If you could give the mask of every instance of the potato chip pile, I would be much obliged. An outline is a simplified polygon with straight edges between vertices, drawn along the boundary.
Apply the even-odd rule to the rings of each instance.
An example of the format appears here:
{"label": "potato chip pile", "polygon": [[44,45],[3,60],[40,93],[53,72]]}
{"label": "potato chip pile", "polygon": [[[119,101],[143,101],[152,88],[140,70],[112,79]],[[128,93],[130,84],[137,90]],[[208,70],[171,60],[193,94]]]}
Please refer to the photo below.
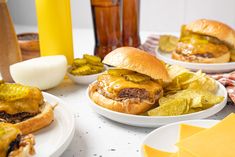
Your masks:
{"label": "potato chip pile", "polygon": [[172,80],[170,83],[164,84],[164,97],[159,99],[159,106],[147,112],[148,116],[174,116],[196,112],[212,107],[214,105],[219,103],[223,101],[224,97],[215,95],[218,87],[215,81],[200,71],[195,73],[188,70],[182,67],[175,65],[167,67],[169,74]]}

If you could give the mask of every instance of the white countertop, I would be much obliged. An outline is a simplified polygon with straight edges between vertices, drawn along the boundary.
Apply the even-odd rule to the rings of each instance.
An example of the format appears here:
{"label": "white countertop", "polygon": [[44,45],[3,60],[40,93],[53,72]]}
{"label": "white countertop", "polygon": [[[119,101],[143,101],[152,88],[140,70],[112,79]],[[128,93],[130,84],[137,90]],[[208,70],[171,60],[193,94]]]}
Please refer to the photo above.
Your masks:
{"label": "white countertop", "polygon": [[[86,97],[86,90],[87,86],[79,85],[72,83],[70,80],[66,79],[62,84],[55,88],[50,90],[46,91],[62,99],[68,103],[68,107],[73,114],[76,122],[76,130],[75,135],[71,143],[67,149],[61,157],[140,157],[140,149],[141,143],[144,138],[147,134],[154,129],[133,127],[114,122],[103,117],[97,114],[89,107],[88,103],[89,103]],[[79,30],[74,30],[74,41],[75,57],[80,57],[84,53],[93,53],[94,44],[93,31],[85,29]],[[212,119],[221,119],[230,113],[235,111],[235,106],[227,105],[222,111],[215,115],[209,118]],[[17,33],[34,31],[37,29],[33,27],[16,26]],[[147,35],[152,34],[149,32],[142,32],[141,35],[142,42],[146,39]]]}

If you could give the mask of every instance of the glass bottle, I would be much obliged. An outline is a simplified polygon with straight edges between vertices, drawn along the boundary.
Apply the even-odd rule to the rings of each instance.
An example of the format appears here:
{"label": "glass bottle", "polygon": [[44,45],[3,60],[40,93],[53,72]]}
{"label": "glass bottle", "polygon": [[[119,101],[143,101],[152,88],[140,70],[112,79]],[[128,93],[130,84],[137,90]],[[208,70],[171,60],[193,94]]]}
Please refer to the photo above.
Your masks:
{"label": "glass bottle", "polygon": [[22,59],[21,54],[17,38],[14,28],[13,24],[7,5],[6,0],[0,0],[0,70],[3,80],[7,82],[13,82],[12,78],[10,74],[9,67],[10,65],[18,62],[23,60]]}
{"label": "glass bottle", "polygon": [[40,50],[41,56],[56,55],[65,55],[69,64],[72,64],[74,57],[73,49],[72,28],[71,19],[70,4],[70,0],[36,0],[36,7],[38,23],[39,34]]}
{"label": "glass bottle", "polygon": [[102,58],[103,59],[109,52],[118,47],[121,46],[121,26],[120,20],[121,22],[120,8],[121,10],[120,0],[91,0],[91,5],[93,21],[95,40],[95,47],[94,54]]}
{"label": "glass bottle", "polygon": [[123,19],[122,26],[123,30],[122,37],[123,46],[128,46],[137,47],[140,45],[139,28],[139,23],[140,5],[140,0],[123,0]]}

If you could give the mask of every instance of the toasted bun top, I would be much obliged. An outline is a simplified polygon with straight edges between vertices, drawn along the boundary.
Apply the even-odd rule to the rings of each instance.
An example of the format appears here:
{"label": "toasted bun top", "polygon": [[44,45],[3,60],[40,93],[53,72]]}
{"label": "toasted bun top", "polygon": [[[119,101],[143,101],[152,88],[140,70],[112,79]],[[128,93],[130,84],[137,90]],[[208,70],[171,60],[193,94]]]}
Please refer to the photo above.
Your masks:
{"label": "toasted bun top", "polygon": [[164,64],[159,60],[155,57],[151,55],[146,52],[136,48],[130,47],[122,47],[116,49],[111,52],[104,58],[103,63],[120,68],[126,69],[138,72],[149,76],[155,79],[161,79],[164,81],[169,81],[170,79],[168,73]]}
{"label": "toasted bun top", "polygon": [[215,37],[229,45],[231,47],[235,48],[235,32],[232,28],[225,24],[217,21],[204,19],[200,19],[198,20],[197,20],[188,24],[186,27],[186,29],[195,33],[197,33],[210,36]]}

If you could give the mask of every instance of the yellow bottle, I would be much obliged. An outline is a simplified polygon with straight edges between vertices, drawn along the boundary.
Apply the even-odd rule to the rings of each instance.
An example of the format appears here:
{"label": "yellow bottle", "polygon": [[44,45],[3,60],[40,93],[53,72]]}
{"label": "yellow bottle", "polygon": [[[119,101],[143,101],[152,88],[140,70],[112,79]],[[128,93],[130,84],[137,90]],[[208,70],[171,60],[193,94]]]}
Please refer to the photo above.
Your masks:
{"label": "yellow bottle", "polygon": [[39,35],[40,47],[41,56],[56,55],[65,55],[69,64],[71,65],[74,57],[73,50],[72,29],[71,19],[70,6],[70,0],[36,0],[36,7],[38,22]]}

